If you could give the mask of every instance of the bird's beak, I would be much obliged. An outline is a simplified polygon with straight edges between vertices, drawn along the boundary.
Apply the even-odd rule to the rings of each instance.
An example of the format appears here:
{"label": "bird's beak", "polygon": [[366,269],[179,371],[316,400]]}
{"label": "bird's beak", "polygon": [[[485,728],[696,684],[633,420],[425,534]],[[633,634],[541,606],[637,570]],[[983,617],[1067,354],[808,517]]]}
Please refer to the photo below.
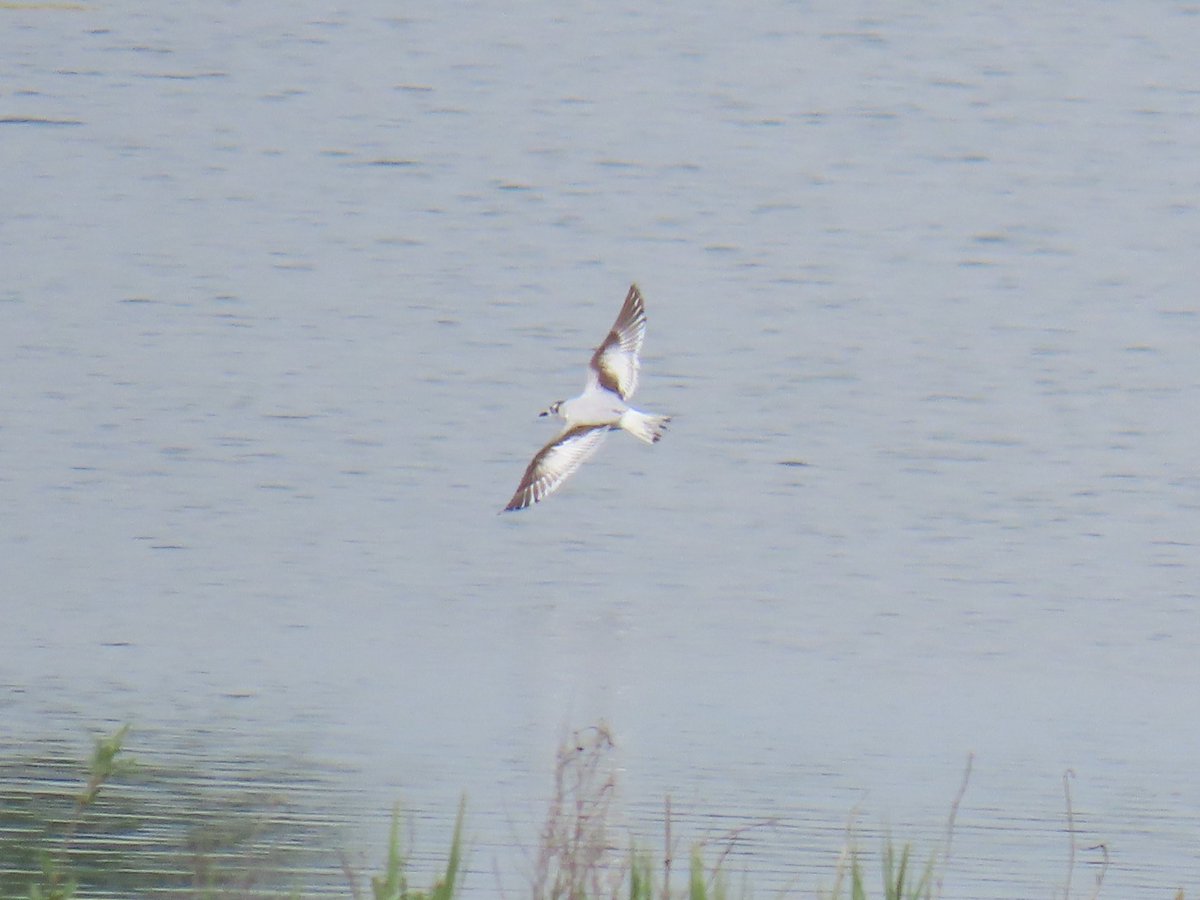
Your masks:
{"label": "bird's beak", "polygon": [[541,417],[545,417],[549,415],[551,413],[548,409],[542,411],[538,414],[540,418]]}

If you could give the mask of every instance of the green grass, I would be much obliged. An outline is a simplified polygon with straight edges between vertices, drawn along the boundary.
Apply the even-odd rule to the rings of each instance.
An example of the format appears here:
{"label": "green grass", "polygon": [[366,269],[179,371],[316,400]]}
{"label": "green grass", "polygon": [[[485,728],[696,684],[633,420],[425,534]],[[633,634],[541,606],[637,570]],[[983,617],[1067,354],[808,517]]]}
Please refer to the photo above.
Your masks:
{"label": "green grass", "polygon": [[[672,883],[672,861],[677,857],[669,798],[664,809],[662,850],[655,853],[624,840],[613,822],[618,772],[611,733],[603,724],[572,735],[557,754],[551,801],[531,859],[533,865],[526,888],[534,900],[727,900],[731,897],[726,861],[740,830],[689,847],[686,870]],[[69,900],[99,892],[133,895],[156,889],[180,890],[181,884],[129,883],[121,873],[138,870],[138,844],[128,840],[114,842],[127,855],[105,864],[95,860],[118,851],[84,854],[83,842],[111,833],[121,838],[138,830],[138,808],[104,801],[114,782],[148,777],[124,750],[131,727],[126,725],[96,740],[79,788],[42,812],[39,838],[29,847],[0,843],[0,869],[26,869],[32,861],[41,872],[28,878],[18,895],[0,887],[0,894],[38,900]],[[884,839],[875,876],[851,828],[836,863],[832,887],[814,892],[822,900],[941,900],[943,878],[950,864],[955,819],[970,776],[970,759],[958,794],[952,803],[943,845],[918,861],[911,844]],[[186,832],[180,854],[191,858],[193,875],[183,896],[206,900],[224,897],[303,897],[303,890],[279,888],[279,879],[266,871],[267,861],[242,851],[245,846],[259,841],[269,815],[205,818],[206,826]],[[466,797],[460,802],[443,864],[429,888],[414,888],[400,807],[394,806],[380,872],[368,880],[370,894],[360,888],[360,879],[342,856],[342,871],[347,895],[358,900],[452,900],[461,895],[464,873]],[[1069,775],[1064,777],[1069,847],[1064,847],[1067,866],[1064,900],[1072,900],[1071,876],[1078,850],[1103,850],[1105,867],[1109,853],[1104,846],[1077,848]],[[20,809],[18,818],[25,832],[37,810]],[[1099,898],[1104,872],[1101,868],[1088,898]],[[107,824],[91,822],[103,805]],[[744,883],[736,896],[750,896]],[[0,825],[16,821],[4,813]],[[1185,900],[1181,889],[1173,900]]]}
{"label": "green grass", "polygon": [[136,762],[123,754],[125,741],[131,726],[126,724],[113,733],[97,739],[87,767],[88,778],[75,797],[74,811],[68,822],[63,836],[54,849],[42,852],[42,879],[29,887],[29,900],[68,900],[76,895],[78,884],[73,874],[73,858],[77,831],[85,815],[95,802],[103,787],[114,778],[127,774],[135,768]]}
{"label": "green grass", "polygon": [[[906,843],[898,851],[895,843],[889,838],[884,842],[883,851],[881,896],[886,900],[932,900],[935,896],[935,857],[931,855],[920,871],[914,876],[911,859],[911,845]],[[856,846],[851,845],[840,861],[834,887],[830,892],[821,894],[823,900],[842,900],[848,877],[849,900],[865,900],[869,895],[867,885],[868,879],[861,861],[861,856]]]}
{"label": "green grass", "polygon": [[[462,833],[465,810],[465,797],[458,808],[444,875],[427,891],[409,889],[407,875],[408,859],[403,850],[401,839],[401,818],[398,804],[393,810],[384,873],[371,879],[374,900],[450,900],[457,895],[459,887],[459,876],[462,860]],[[352,880],[352,892],[356,900],[361,896]]]}

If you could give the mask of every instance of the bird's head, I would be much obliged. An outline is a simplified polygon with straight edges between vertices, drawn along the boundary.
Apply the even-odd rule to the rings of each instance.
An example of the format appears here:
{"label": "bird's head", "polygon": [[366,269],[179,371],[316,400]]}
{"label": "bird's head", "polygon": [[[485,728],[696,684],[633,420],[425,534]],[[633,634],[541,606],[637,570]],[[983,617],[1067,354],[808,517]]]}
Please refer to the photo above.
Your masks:
{"label": "bird's head", "polygon": [[563,401],[559,400],[554,402],[546,409],[539,413],[540,418],[553,415],[558,415]]}

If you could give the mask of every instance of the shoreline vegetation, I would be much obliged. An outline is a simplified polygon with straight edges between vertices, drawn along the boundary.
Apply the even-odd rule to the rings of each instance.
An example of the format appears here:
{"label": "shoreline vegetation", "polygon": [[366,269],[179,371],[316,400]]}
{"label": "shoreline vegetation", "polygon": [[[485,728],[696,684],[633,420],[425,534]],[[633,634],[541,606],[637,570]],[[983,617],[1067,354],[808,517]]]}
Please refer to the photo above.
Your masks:
{"label": "shoreline vegetation", "polygon": [[[731,888],[727,857],[744,828],[695,844],[682,855],[673,836],[670,798],[665,799],[661,850],[640,846],[613,824],[617,776],[612,733],[602,722],[573,734],[557,751],[552,797],[537,842],[527,888],[534,900],[726,900],[751,896],[749,875],[739,875],[740,887]],[[304,898],[305,888],[272,886],[268,858],[248,861],[226,851],[255,837],[256,826],[226,825],[211,834],[189,836],[182,854],[191,860],[189,879],[173,885],[131,884],[119,874],[136,870],[140,842],[127,833],[122,854],[99,864],[82,837],[109,785],[142,773],[125,748],[129,724],[97,739],[81,785],[72,791],[66,816],[44,809],[24,809],[25,819],[36,819],[37,848],[14,852],[10,839],[0,845],[0,859],[8,878],[0,885],[4,895],[39,900],[59,900],[140,893],[161,893],[203,900],[232,897]],[[941,846],[921,860],[910,845],[885,838],[880,852],[881,872],[869,875],[864,860],[872,857],[855,838],[852,816],[831,884],[811,886],[777,894],[833,900],[941,900],[959,805],[968,788],[973,758],[968,757],[960,788],[951,805]],[[338,854],[343,886],[338,893],[353,900],[453,900],[463,890],[467,797],[461,798],[444,861],[430,887],[410,885],[410,856],[403,842],[404,818],[400,805],[394,806],[381,872],[365,877],[344,852]],[[1071,798],[1072,771],[1063,775],[1067,837],[1064,900],[1100,897],[1108,862],[1106,846],[1078,847]],[[1103,854],[1093,884],[1083,887],[1072,882],[1080,851]],[[129,810],[110,819],[107,829],[135,832],[140,818]],[[15,894],[14,871],[25,875]],[[1180,888],[1172,900],[1185,900]]]}

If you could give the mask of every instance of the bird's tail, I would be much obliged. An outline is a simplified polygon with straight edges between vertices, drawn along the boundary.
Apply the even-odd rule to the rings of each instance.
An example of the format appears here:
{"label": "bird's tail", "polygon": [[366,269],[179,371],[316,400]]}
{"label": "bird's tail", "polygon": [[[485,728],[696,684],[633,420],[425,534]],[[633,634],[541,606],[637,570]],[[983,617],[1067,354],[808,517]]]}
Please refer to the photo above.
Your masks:
{"label": "bird's tail", "polygon": [[623,414],[620,421],[621,428],[644,442],[651,444],[658,442],[665,432],[670,417],[646,414],[633,409],[628,409]]}

